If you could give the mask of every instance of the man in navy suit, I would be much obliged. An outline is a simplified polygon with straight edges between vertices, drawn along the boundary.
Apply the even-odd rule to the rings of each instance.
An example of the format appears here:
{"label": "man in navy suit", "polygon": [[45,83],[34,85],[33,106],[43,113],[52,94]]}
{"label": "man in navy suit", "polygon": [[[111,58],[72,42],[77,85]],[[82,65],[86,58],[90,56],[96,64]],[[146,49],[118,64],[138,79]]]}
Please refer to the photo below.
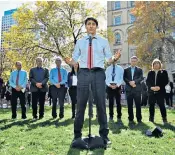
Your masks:
{"label": "man in navy suit", "polygon": [[133,109],[133,100],[135,101],[136,111],[136,116],[138,123],[140,123],[142,119],[141,110],[141,82],[143,79],[143,73],[142,69],[136,66],[138,61],[138,58],[136,56],[132,56],[130,60],[131,66],[130,66],[124,70],[124,80],[126,84],[126,89],[125,87],[126,92],[128,108],[128,113],[129,117],[128,118],[130,123],[133,123],[134,118]]}

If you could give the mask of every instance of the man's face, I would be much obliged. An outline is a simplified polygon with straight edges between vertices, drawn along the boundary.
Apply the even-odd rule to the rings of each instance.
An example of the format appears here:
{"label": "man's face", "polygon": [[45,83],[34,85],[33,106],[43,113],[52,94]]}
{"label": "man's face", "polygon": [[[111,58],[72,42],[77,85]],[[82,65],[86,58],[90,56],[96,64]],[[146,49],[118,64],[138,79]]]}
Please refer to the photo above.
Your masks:
{"label": "man's face", "polygon": [[17,70],[21,70],[22,66],[20,62],[17,62],[16,65]]}
{"label": "man's face", "polygon": [[43,62],[41,58],[38,58],[36,61],[37,66],[40,67],[41,67]]}
{"label": "man's face", "polygon": [[134,58],[132,59],[131,60],[131,66],[133,67],[137,65],[138,60]]}
{"label": "man's face", "polygon": [[90,34],[95,35],[96,33],[97,26],[95,22],[92,20],[88,20],[85,26],[88,34]]}
{"label": "man's face", "polygon": [[61,60],[57,59],[56,58],[55,64],[56,62],[56,66],[60,68],[61,66]]}

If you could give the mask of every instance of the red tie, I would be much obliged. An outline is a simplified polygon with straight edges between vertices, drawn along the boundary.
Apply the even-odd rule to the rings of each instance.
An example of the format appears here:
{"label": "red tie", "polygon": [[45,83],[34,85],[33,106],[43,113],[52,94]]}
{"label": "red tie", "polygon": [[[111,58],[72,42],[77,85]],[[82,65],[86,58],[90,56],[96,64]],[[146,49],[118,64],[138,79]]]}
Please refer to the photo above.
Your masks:
{"label": "red tie", "polygon": [[89,69],[93,68],[93,53],[92,44],[91,47],[89,43],[88,50],[88,62],[87,66]]}
{"label": "red tie", "polygon": [[19,72],[18,70],[16,81],[16,85],[18,86],[19,82]]}
{"label": "red tie", "polygon": [[60,68],[58,68],[58,82],[61,82],[62,81],[61,77]]}

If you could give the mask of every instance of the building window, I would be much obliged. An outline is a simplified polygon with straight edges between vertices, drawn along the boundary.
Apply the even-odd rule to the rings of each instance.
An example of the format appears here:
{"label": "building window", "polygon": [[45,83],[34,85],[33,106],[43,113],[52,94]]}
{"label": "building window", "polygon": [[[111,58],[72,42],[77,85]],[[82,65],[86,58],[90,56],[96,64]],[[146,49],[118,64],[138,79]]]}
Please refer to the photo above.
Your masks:
{"label": "building window", "polygon": [[121,44],[121,36],[118,32],[115,36],[115,41],[116,39],[115,43],[117,44]]}
{"label": "building window", "polygon": [[134,7],[135,6],[135,2],[134,1],[130,1],[130,7]]}
{"label": "building window", "polygon": [[120,9],[121,7],[120,1],[116,1],[115,4],[115,9]]}
{"label": "building window", "polygon": [[135,21],[136,19],[134,15],[130,14],[130,23],[136,22]]}
{"label": "building window", "polygon": [[120,25],[121,23],[121,16],[118,16],[114,18],[114,25]]}
{"label": "building window", "polygon": [[136,54],[136,49],[130,49],[130,57],[137,55]]}

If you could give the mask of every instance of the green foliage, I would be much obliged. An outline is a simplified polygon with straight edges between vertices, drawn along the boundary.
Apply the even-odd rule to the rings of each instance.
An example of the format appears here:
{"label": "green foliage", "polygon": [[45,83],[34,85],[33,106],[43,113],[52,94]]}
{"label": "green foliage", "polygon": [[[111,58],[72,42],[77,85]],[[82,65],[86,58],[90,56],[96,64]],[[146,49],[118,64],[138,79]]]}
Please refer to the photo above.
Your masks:
{"label": "green foliage", "polygon": [[175,2],[171,1],[166,2],[164,1],[150,1],[152,2],[137,1],[135,6],[132,10],[131,13],[136,17],[136,21],[135,21],[133,26],[129,31],[129,35],[128,39],[129,43],[135,45],[137,49],[137,56],[141,59],[140,64],[145,67],[150,68],[149,66],[154,58],[158,58],[163,61],[166,61],[164,54],[165,53],[167,49],[168,43],[171,43],[175,48],[175,42],[172,37],[170,37],[171,34],[174,29],[175,21],[174,17],[172,16],[172,12],[175,8]]}
{"label": "green foliage", "polygon": [[[13,26],[10,31],[4,34],[5,43],[4,44],[6,56],[13,63],[17,60],[22,60],[24,67],[27,71],[35,64],[35,58],[38,56],[42,56],[48,63],[45,65],[49,66],[55,56],[61,56],[64,58],[71,55],[73,51],[76,42],[85,32],[84,25],[84,21],[87,17],[92,16],[99,19],[104,20],[106,13],[106,9],[97,2],[70,1],[37,1],[33,3],[27,3],[20,7],[14,15],[14,19],[17,21],[17,25]],[[99,33],[103,34],[106,32],[100,29],[99,28]]]}

